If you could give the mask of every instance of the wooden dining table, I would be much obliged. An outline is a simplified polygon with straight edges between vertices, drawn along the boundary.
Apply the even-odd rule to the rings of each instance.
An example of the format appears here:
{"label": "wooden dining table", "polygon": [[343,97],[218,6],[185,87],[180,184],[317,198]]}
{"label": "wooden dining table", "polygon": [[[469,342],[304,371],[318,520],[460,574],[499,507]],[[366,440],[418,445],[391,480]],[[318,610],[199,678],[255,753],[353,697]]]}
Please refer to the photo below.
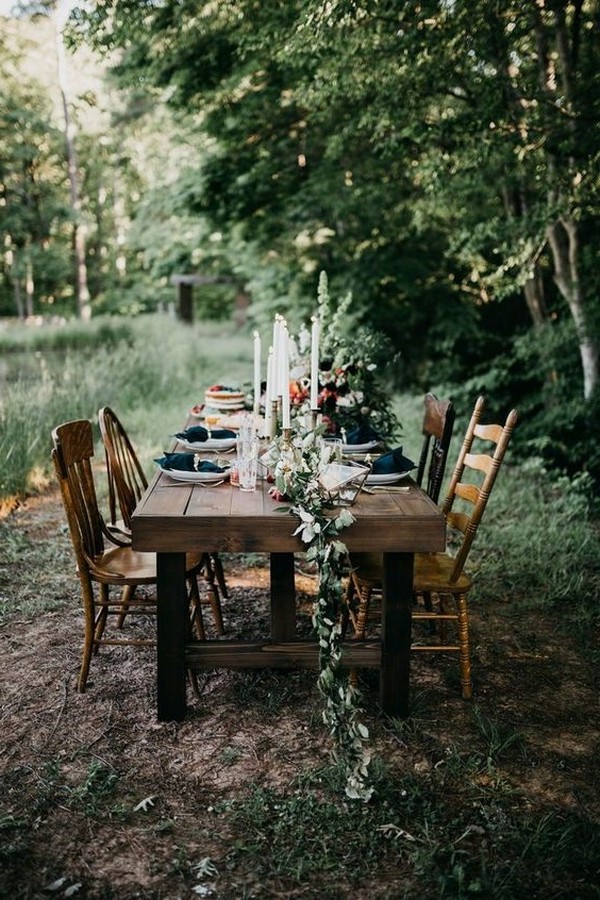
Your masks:
{"label": "wooden dining table", "polygon": [[[296,606],[293,556],[307,549],[294,533],[299,521],[290,511],[282,511],[282,501],[271,498],[267,481],[259,481],[256,492],[244,492],[227,482],[215,486],[176,482],[160,471],[149,485],[133,515],[131,531],[134,550],[157,552],[157,711],[159,721],[180,721],[186,716],[186,669],[197,671],[218,668],[319,668],[319,653],[317,640],[299,640],[296,634]],[[380,632],[376,638],[344,642],[343,663],[350,668],[378,668],[380,675],[379,697],[381,709],[390,716],[405,717],[409,709],[412,592],[414,552],[442,551],[445,547],[445,520],[440,510],[411,479],[403,481],[408,491],[379,490],[369,494],[361,492],[351,509],[355,521],[339,535],[350,551],[374,551],[383,553],[384,573]],[[199,551],[222,553],[267,553],[270,559],[270,634],[256,640],[221,639],[200,641],[190,638],[186,585],[185,553]]]}

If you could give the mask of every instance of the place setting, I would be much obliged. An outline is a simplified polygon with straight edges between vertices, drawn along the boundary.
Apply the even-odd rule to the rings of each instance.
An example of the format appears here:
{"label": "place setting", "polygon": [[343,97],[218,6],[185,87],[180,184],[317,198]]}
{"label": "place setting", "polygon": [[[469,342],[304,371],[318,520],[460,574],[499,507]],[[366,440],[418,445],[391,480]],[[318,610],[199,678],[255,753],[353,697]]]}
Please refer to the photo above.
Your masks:
{"label": "place setting", "polygon": [[195,425],[173,435],[181,446],[190,451],[209,450],[215,450],[226,451],[233,450],[236,444],[237,436],[233,430],[222,428],[212,428],[209,426]]}
{"label": "place setting", "polygon": [[372,488],[391,488],[408,479],[415,468],[415,463],[403,454],[403,447],[400,446],[382,454],[370,463],[370,472],[366,479],[366,486]]}
{"label": "place setting", "polygon": [[341,427],[340,432],[341,450],[344,455],[354,457],[358,454],[362,456],[376,451],[383,447],[383,442],[377,431],[368,423],[361,423],[355,427],[348,429]]}
{"label": "place setting", "polygon": [[203,457],[198,453],[165,452],[163,456],[155,460],[161,472],[177,483],[208,485],[215,487],[228,481],[230,476],[231,463],[218,458],[214,461]]}

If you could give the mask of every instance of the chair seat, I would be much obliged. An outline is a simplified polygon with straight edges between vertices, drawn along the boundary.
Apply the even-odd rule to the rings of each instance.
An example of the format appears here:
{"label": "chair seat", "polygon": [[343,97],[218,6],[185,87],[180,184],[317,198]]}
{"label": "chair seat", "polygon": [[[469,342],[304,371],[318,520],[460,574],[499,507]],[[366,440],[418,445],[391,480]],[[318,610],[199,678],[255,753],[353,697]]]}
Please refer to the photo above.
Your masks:
{"label": "chair seat", "polygon": [[[429,554],[415,554],[414,580],[413,584],[415,593],[428,592],[433,592],[461,593],[469,590],[471,583],[471,579],[464,571],[456,581],[451,583],[450,579],[454,565],[454,558],[444,553],[433,553]],[[383,570],[382,572],[383,555],[375,553],[352,553],[352,565],[355,579],[358,583],[367,582],[380,589],[382,584]]]}
{"label": "chair seat", "polygon": [[[128,546],[109,548],[95,558],[91,567],[91,575],[100,581],[110,583],[151,584],[156,582],[156,553],[137,551]],[[188,553],[186,557],[186,570],[188,574],[201,567],[203,560],[203,555],[199,553]]]}
{"label": "chair seat", "polygon": [[471,577],[463,571],[455,582],[450,581],[455,565],[454,558],[444,553],[436,553],[426,554],[415,554],[415,562],[413,586],[416,593],[427,592],[433,593],[442,592],[457,594],[467,592],[471,585]]}

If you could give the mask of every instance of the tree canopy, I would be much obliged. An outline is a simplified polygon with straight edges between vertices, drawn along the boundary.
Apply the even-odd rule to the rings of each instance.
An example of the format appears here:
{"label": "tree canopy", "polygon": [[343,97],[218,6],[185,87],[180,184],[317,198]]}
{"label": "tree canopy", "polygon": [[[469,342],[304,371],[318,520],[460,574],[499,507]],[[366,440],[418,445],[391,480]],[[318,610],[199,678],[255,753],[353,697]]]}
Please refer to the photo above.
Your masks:
{"label": "tree canopy", "polygon": [[192,200],[192,210],[207,217],[230,239],[249,247],[243,255],[273,270],[274,297],[283,290],[301,298],[319,270],[326,267],[333,285],[354,291],[362,314],[392,330],[400,343],[404,332],[438,344],[441,333],[468,334],[474,314],[464,315],[466,305],[480,306],[520,295],[533,325],[543,324],[550,315],[572,315],[580,347],[585,394],[590,396],[598,379],[598,358],[593,309],[596,290],[593,237],[598,197],[598,45],[593,33],[599,17],[597,2],[541,1],[524,9],[520,3],[434,2],[297,2],[145,3],[116,0],[77,17],[80,26],[99,48],[121,53],[117,70],[122,86],[151,88],[194,119],[200,132],[215,139],[202,163],[202,191]]}
{"label": "tree canopy", "polygon": [[[588,415],[598,395],[598,239],[600,80],[597,0],[494,1],[394,0],[273,0],[199,0],[104,0],[72,11],[69,34],[73,46],[93,45],[111,79],[111,123],[103,134],[102,156],[85,149],[81,163],[84,207],[92,221],[88,260],[106,260],[91,271],[92,309],[105,307],[118,284],[121,297],[138,294],[132,308],[141,308],[164,288],[170,274],[183,270],[235,275],[252,296],[251,314],[260,322],[282,308],[295,326],[312,311],[319,271],[327,271],[332,292],[342,297],[352,291],[350,324],[367,323],[385,331],[401,354],[403,379],[422,386],[443,382],[496,391],[503,400],[554,418],[565,397],[587,399],[572,416]],[[102,212],[90,189],[101,181],[113,199]],[[117,245],[126,262],[105,264]]]}

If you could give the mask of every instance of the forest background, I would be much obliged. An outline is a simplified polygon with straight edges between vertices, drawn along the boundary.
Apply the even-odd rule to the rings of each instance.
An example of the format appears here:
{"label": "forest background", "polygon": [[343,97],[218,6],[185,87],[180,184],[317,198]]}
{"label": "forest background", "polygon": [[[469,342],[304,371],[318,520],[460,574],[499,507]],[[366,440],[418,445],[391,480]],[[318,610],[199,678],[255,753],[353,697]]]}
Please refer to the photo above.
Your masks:
{"label": "forest background", "polygon": [[218,280],[196,292],[197,317],[230,318],[235,288],[250,295],[249,321],[263,325],[281,309],[295,328],[312,314],[318,272],[326,269],[333,295],[352,293],[349,326],[363,323],[386,332],[399,356],[396,384],[419,391],[439,384],[467,411],[478,391],[488,393],[495,415],[517,405],[522,418],[515,441],[520,453],[543,458],[552,468],[600,476],[597,432],[599,311],[598,222],[600,122],[599,9],[596,0],[541,0],[524,8],[521,3],[384,2],[172,2],[157,4],[116,0],[73,8],[69,17],[56,4],[30,4],[1,23],[4,38],[0,50],[0,315],[7,317],[65,317],[144,313],[172,302],[171,275],[192,272]]}

